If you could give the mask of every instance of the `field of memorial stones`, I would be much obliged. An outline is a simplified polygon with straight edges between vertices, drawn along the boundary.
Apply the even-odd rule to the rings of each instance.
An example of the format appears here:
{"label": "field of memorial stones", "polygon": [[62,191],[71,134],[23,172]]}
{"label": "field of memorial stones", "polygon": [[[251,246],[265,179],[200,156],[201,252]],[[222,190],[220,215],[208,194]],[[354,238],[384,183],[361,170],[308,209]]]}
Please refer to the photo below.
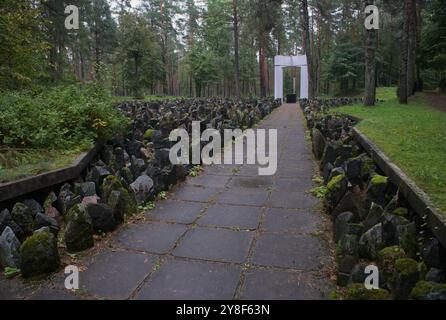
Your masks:
{"label": "field of memorial stones", "polygon": [[221,130],[235,128],[250,128],[282,104],[278,101],[268,100],[235,101],[223,99],[189,99],[169,102],[132,102],[124,103],[114,106],[132,120],[131,130],[124,135],[120,135],[105,143],[100,153],[83,174],[73,181],[69,181],[45,194],[40,192],[36,198],[28,198],[15,202],[14,200],[1,204],[0,223],[0,263],[9,273],[20,272],[24,278],[45,276],[60,269],[60,255],[66,252],[75,254],[95,246],[94,236],[113,231],[133,215],[144,210],[149,203],[160,193],[167,190],[178,181],[183,181],[195,167],[184,165],[172,165],[169,160],[169,148],[173,145],[169,140],[169,135],[172,130],[180,127],[190,130],[192,121],[201,121],[202,129],[211,128]]}

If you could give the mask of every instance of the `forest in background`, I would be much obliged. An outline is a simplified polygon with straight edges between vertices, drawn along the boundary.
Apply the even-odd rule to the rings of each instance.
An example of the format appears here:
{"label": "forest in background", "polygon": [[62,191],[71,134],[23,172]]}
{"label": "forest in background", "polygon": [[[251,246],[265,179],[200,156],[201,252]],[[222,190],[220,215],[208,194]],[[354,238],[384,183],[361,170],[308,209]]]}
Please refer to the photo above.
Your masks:
{"label": "forest in background", "polygon": [[[22,90],[41,91],[49,87],[68,84],[84,85],[93,81],[100,82],[113,96],[131,96],[142,99],[145,95],[180,96],[268,96],[273,94],[274,56],[280,54],[285,55],[308,54],[311,73],[310,92],[312,96],[347,94],[365,89],[373,91],[375,86],[399,86],[400,101],[404,103],[416,90],[446,88],[446,0],[317,0],[175,0],[141,0],[137,6],[126,0],[2,0],[0,6],[0,91]],[[380,10],[380,29],[369,33],[364,27],[364,7],[374,3]],[[80,30],[66,30],[65,25],[67,5],[76,5],[80,12]],[[290,77],[285,78],[285,88],[290,88]]]}

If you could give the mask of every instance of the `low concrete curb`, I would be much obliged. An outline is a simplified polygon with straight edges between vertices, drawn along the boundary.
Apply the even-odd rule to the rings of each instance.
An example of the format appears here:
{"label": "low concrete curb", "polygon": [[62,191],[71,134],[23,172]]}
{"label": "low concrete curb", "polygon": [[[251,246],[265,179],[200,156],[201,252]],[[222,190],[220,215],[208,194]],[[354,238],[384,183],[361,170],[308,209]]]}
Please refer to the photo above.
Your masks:
{"label": "low concrete curb", "polygon": [[53,186],[77,178],[95,157],[101,149],[103,145],[102,143],[98,143],[91,149],[89,151],[82,154],[77,158],[71,166],[30,177],[18,180],[0,184],[0,202],[16,198],[38,190]]}
{"label": "low concrete curb", "polygon": [[440,213],[435,207],[427,194],[423,191],[367,137],[357,128],[352,128],[356,139],[371,157],[379,167],[389,178],[392,183],[398,187],[401,193],[407,200],[413,209],[422,217],[426,217],[426,223],[434,235],[443,246],[446,247],[446,215]]}

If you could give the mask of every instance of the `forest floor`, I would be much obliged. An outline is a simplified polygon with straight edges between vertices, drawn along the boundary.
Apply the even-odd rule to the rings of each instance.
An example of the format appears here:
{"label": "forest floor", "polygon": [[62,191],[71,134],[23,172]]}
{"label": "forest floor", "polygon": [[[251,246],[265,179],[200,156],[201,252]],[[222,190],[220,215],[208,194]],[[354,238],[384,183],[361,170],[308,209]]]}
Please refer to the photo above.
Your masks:
{"label": "forest floor", "polygon": [[395,91],[389,88],[378,91],[378,98],[386,100],[374,107],[365,107],[361,105],[347,106],[337,109],[335,111],[355,116],[363,120],[358,125],[359,129],[378,145],[390,159],[394,162],[422,189],[426,192],[437,207],[446,214],[446,195],[444,191],[446,186],[446,113],[439,110],[444,109],[444,99],[435,97],[436,104],[432,104],[432,94],[419,93],[409,99],[409,105],[399,105]]}
{"label": "forest floor", "polygon": [[446,94],[442,94],[435,92],[426,92],[426,95],[428,99],[429,104],[441,111],[446,112]]}
{"label": "forest floor", "polygon": [[332,241],[332,228],[329,217],[322,213],[320,201],[308,193],[314,186],[313,180],[317,166],[312,156],[300,110],[297,106],[287,104],[276,110],[260,124],[259,128],[278,129],[278,172],[273,176],[259,176],[257,166],[243,165],[207,166],[200,175],[174,187],[168,194],[167,199],[156,203],[156,208],[146,213],[139,219],[119,229],[96,247],[77,258],[75,265],[80,266],[80,290],[73,292],[64,289],[65,277],[62,270],[48,281],[33,283],[24,283],[21,279],[7,280],[0,276],[0,299],[174,299],[223,300],[328,299],[334,284],[334,247]]}

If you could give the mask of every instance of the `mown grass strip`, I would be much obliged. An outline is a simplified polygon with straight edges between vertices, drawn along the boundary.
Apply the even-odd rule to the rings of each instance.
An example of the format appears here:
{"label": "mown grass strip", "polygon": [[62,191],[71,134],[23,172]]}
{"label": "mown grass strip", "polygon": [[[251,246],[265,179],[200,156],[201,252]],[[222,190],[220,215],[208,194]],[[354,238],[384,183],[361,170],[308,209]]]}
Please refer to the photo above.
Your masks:
{"label": "mown grass strip", "polygon": [[374,107],[365,107],[361,105],[346,106],[338,109],[334,112],[341,112],[363,119],[357,126],[363,133],[378,145],[381,150],[427,193],[441,212],[446,213],[446,113],[431,107],[423,94],[418,94],[411,99],[409,105],[400,105],[395,96],[395,89],[386,88],[379,91],[378,98],[387,100]]}

